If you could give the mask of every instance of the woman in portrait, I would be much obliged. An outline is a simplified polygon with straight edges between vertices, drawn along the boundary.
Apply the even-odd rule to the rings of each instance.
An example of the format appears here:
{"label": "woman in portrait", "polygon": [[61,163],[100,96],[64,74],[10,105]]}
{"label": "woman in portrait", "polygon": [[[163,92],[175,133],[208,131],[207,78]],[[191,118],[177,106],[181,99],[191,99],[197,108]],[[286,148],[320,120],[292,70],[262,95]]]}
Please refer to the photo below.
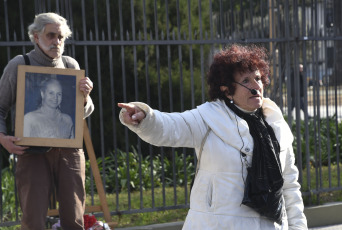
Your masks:
{"label": "woman in portrait", "polygon": [[56,79],[51,78],[44,80],[41,84],[40,92],[41,100],[41,104],[37,110],[25,114],[24,119],[24,137],[34,137],[49,138],[70,139],[74,138],[74,125],[71,118],[68,114],[62,113],[60,107],[62,100],[62,95],[63,95],[61,83]]}

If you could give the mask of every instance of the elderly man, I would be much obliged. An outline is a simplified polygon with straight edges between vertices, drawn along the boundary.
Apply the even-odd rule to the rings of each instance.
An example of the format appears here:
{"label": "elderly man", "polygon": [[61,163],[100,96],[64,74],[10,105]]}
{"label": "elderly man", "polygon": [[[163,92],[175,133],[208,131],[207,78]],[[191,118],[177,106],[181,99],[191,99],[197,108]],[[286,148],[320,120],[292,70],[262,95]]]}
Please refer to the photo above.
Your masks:
{"label": "elderly man", "polygon": [[304,113],[305,111],[304,94],[304,79],[305,81],[303,74],[303,65],[301,64],[299,64],[299,84],[300,82],[299,89],[299,94],[296,94],[295,91],[295,75],[294,71],[292,71],[291,76],[291,94],[292,100],[291,107],[291,111],[295,108],[295,104],[296,96],[299,95],[300,97],[300,108]]}
{"label": "elderly man", "polygon": [[[85,205],[85,159],[83,149],[65,148],[49,148],[45,153],[34,148],[29,151],[27,147],[19,146],[14,143],[20,139],[7,134],[5,119],[9,111],[16,101],[17,69],[18,65],[28,65],[61,68],[67,68],[80,69],[78,62],[74,59],[68,56],[62,56],[64,49],[64,43],[66,39],[70,37],[72,32],[67,24],[66,19],[54,13],[43,13],[36,16],[33,23],[28,28],[28,33],[31,40],[34,45],[34,49],[25,55],[19,55],[10,60],[6,67],[0,80],[0,144],[11,153],[17,154],[18,158],[16,172],[16,180],[22,213],[21,229],[37,230],[41,230],[45,229],[46,216],[48,208],[50,195],[53,187],[55,186],[58,200],[61,225],[63,229],[84,229],[83,217]],[[94,105],[89,95],[93,87],[92,81],[87,77],[80,80],[79,89],[84,93],[84,117],[90,116],[94,109]]]}

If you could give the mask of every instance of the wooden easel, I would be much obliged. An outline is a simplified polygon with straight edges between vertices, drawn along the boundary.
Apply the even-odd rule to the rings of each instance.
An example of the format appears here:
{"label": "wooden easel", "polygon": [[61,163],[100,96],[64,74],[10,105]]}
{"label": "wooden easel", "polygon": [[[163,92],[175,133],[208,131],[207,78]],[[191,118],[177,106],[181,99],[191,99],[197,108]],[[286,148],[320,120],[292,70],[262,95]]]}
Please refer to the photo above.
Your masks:
{"label": "wooden easel", "polygon": [[[101,205],[97,206],[86,206],[85,211],[86,213],[97,212],[103,212],[105,221],[110,227],[114,230],[114,226],[118,224],[117,223],[112,221],[110,214],[102,181],[98,167],[95,154],[90,135],[86,120],[84,120],[84,128],[83,135],[86,148],[90,162],[90,164],[93,174],[96,186],[100,201]],[[48,216],[58,216],[59,214],[57,209],[52,209],[48,210]]]}

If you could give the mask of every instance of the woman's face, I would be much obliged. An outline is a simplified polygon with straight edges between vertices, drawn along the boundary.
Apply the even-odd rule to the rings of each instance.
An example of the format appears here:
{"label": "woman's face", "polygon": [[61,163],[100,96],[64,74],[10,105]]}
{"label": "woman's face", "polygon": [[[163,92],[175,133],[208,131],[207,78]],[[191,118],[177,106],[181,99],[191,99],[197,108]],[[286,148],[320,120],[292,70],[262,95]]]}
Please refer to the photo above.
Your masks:
{"label": "woman's face", "polygon": [[45,106],[56,109],[61,103],[62,99],[62,90],[61,85],[57,82],[51,82],[49,83],[48,83],[45,90],[41,92],[42,101],[42,105]]}
{"label": "woman's face", "polygon": [[[235,76],[235,80],[237,83],[232,83],[235,84],[235,91],[234,95],[228,95],[228,98],[232,99],[236,105],[245,110],[249,111],[253,111],[261,107],[262,106],[263,98],[263,84],[261,80],[261,76],[260,72],[257,70],[253,72],[241,73],[237,73]],[[257,95],[253,95],[249,89],[254,89],[257,91]],[[237,84],[238,83],[242,84],[241,85]]]}

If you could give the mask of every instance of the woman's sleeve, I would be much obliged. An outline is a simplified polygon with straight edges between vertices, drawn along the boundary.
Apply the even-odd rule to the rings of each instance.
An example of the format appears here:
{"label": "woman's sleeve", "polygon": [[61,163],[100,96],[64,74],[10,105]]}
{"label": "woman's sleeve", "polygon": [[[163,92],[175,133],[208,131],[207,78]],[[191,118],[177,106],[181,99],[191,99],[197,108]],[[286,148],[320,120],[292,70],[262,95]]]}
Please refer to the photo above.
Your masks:
{"label": "woman's sleeve", "polygon": [[151,109],[148,105],[140,102],[130,102],[137,106],[145,112],[146,116],[138,125],[129,125],[124,123],[122,119],[121,112],[119,117],[122,124],[126,125],[131,130],[137,134],[143,140],[153,145],[159,146],[195,148],[198,146],[206,132],[206,127],[201,117],[196,109],[191,110],[180,113],[166,113]]}
{"label": "woman's sleeve", "polygon": [[285,204],[288,220],[290,230],[302,230],[307,229],[307,221],[303,211],[304,211],[304,206],[300,189],[300,185],[298,182],[298,170],[294,163],[295,163],[295,159],[292,146],[291,146],[286,149],[286,157],[285,166],[283,174],[284,180],[283,193],[285,200]]}

